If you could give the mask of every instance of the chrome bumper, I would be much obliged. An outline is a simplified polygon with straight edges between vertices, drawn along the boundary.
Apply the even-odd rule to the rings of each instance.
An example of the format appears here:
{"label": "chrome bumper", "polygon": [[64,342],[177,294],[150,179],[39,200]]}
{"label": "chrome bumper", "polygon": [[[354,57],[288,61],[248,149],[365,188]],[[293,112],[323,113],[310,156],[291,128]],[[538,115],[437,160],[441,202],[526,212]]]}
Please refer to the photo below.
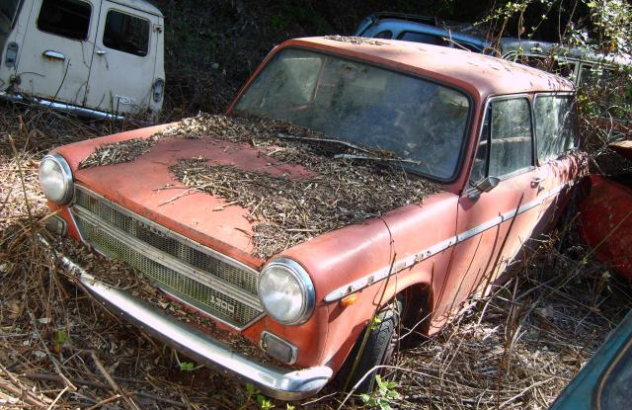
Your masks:
{"label": "chrome bumper", "polygon": [[57,254],[58,260],[77,274],[81,283],[93,294],[103,301],[111,310],[121,313],[130,321],[136,324],[144,330],[203,364],[235,375],[247,382],[251,383],[268,396],[283,400],[298,400],[316,394],[332,378],[332,368],[321,366],[288,372],[284,369],[256,363],[214,340],[196,328],[178,321],[146,303],[133,297],[126,292],[111,287],[99,281],[65,256]]}

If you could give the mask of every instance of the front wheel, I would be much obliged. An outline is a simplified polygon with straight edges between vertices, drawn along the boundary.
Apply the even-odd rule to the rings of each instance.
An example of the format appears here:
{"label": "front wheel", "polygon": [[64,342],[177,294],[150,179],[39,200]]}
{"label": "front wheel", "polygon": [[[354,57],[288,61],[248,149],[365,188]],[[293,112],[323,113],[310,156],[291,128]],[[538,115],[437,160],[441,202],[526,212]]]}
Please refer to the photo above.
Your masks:
{"label": "front wheel", "polygon": [[[397,300],[387,306],[376,316],[376,320],[369,324],[369,334],[364,350],[360,352],[365,333],[361,334],[341,371],[340,379],[343,383],[347,381],[346,385],[351,388],[363,378],[362,382],[354,392],[359,393],[371,393],[375,387],[375,375],[384,373],[379,370],[372,370],[375,366],[391,364],[398,341],[398,335],[402,306],[401,301]],[[364,378],[368,371],[372,372]],[[353,370],[353,374],[349,375]]]}

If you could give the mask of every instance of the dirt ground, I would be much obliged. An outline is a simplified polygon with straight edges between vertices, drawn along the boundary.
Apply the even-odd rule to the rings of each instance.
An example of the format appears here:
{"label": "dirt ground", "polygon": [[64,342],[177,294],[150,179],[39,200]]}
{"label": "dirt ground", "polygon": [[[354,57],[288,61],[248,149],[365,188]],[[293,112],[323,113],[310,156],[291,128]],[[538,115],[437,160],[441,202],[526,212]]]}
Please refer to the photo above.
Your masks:
{"label": "dirt ground", "polygon": [[[49,111],[0,106],[0,343],[0,407],[71,408],[262,408],[269,404],[284,409],[287,404],[270,400],[219,373],[198,366],[193,362],[107,313],[74,283],[72,275],[55,264],[50,253],[34,238],[47,214],[37,181],[38,161],[50,147],[138,126],[133,123],[119,124],[86,122]],[[489,298],[471,301],[438,336],[425,341],[406,329],[402,333],[402,349],[393,368],[397,397],[389,400],[392,407],[421,409],[502,408],[546,409],[632,306],[632,288],[590,258],[589,252],[574,235],[571,221],[566,221],[550,238],[533,243],[512,270],[512,279]],[[307,408],[363,407],[363,402],[355,396],[348,397],[333,386],[301,404]],[[128,268],[111,264],[79,247],[69,251],[92,270]]]}

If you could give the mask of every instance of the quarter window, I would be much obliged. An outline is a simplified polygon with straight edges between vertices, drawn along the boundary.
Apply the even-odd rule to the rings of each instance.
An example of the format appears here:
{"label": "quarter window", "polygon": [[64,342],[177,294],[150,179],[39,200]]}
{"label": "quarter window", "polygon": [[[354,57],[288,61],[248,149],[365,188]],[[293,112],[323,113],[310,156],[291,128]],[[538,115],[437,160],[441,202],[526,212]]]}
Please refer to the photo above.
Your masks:
{"label": "quarter window", "polygon": [[91,8],[90,4],[82,1],[72,0],[43,0],[37,22],[38,30],[73,39],[84,40],[88,38],[91,14]]}
{"label": "quarter window", "polygon": [[569,96],[537,96],[535,105],[536,127],[538,158],[540,162],[544,162],[553,159],[557,157],[566,151],[574,147],[575,141],[573,122],[573,99]]}
{"label": "quarter window", "polygon": [[106,23],[103,40],[103,43],[106,47],[139,56],[146,56],[148,53],[150,24],[147,20],[136,17],[111,10],[107,13]]}

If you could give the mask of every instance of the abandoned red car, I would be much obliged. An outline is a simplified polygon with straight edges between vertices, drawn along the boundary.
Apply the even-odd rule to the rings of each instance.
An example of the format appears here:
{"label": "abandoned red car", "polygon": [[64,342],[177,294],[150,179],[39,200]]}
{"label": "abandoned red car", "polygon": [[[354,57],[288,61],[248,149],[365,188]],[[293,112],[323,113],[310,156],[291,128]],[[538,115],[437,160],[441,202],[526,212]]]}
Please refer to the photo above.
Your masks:
{"label": "abandoned red car", "polygon": [[[40,181],[51,208],[59,212],[49,225],[60,234],[82,241],[98,253],[127,262],[158,291],[148,294],[119,285],[125,278],[109,279],[109,272],[88,271],[64,257],[65,264],[74,268],[82,284],[108,306],[201,363],[223,369],[253,384],[270,396],[290,400],[313,395],[340,373],[364,390],[371,389],[374,377],[361,378],[376,365],[389,361],[399,324],[432,335],[465,299],[495,283],[525,242],[551,224],[567,199],[569,190],[585,170],[584,158],[577,152],[573,117],[574,85],[546,72],[487,56],[422,44],[334,36],[288,40],[273,50],[245,85],[224,116],[203,115],[176,123],[121,133],[57,148],[41,162]],[[158,297],[187,308],[194,319],[181,320],[154,300]],[[226,343],[238,337],[245,343]],[[359,349],[368,328],[364,349]]]}

